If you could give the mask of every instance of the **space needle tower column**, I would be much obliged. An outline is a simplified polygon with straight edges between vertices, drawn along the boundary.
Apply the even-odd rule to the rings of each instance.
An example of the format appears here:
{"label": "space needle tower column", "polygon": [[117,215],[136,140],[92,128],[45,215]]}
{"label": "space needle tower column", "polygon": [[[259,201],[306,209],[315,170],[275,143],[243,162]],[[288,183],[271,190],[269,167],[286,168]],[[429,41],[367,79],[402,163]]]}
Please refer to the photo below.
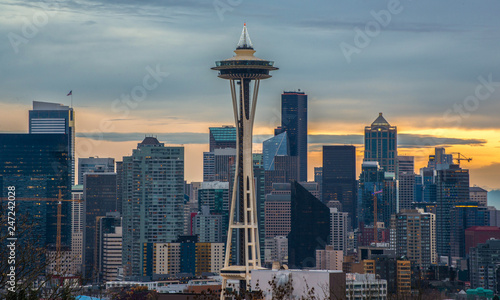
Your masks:
{"label": "space needle tower column", "polygon": [[[235,51],[236,55],[228,59],[216,62],[216,66],[210,69],[219,71],[218,77],[229,80],[232,98],[234,116],[237,132],[237,153],[234,182],[230,208],[229,222],[224,267],[220,272],[223,278],[221,299],[224,299],[224,294],[227,284],[227,280],[238,280],[243,290],[250,282],[251,270],[261,268],[259,236],[253,169],[252,142],[253,126],[260,80],[270,78],[269,72],[279,69],[273,66],[274,62],[254,57],[254,51],[245,23],[239,42]],[[234,253],[232,244],[233,240],[236,244]],[[240,88],[237,92],[237,84]]]}

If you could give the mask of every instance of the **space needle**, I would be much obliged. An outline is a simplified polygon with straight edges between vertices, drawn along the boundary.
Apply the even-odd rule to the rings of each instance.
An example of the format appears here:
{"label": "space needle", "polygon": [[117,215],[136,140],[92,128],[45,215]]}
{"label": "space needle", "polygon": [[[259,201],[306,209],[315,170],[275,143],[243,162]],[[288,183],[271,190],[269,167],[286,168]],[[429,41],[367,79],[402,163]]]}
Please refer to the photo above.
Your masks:
{"label": "space needle", "polygon": [[[235,51],[235,56],[221,61],[216,61],[216,66],[210,69],[219,71],[218,77],[229,80],[235,121],[237,133],[237,152],[234,182],[230,207],[229,224],[226,247],[224,266],[220,273],[223,277],[221,299],[223,299],[228,280],[239,280],[241,290],[250,285],[251,271],[255,269],[262,269],[261,264],[258,225],[257,211],[253,170],[252,143],[253,126],[260,80],[270,78],[270,71],[279,70],[274,66],[274,62],[258,58],[254,56],[255,51],[252,44],[245,23]],[[231,244],[235,241],[235,247]]]}

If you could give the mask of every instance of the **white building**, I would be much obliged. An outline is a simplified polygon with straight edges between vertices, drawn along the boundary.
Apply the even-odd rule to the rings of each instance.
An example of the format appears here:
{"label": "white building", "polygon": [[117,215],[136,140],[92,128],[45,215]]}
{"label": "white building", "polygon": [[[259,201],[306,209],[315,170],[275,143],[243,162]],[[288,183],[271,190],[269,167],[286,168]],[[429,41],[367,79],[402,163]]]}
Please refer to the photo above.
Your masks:
{"label": "white building", "polygon": [[154,246],[154,256],[153,273],[158,274],[167,274],[174,275],[180,272],[180,243],[156,243]]}
{"label": "white building", "polygon": [[81,272],[83,249],[83,220],[84,216],[83,212],[84,208],[83,197],[83,185],[76,185],[72,187],[72,200],[81,200],[81,202],[77,201],[71,202],[72,215],[71,222],[71,245],[72,259],[74,266],[73,268],[74,274]]}
{"label": "white building", "polygon": [[344,299],[345,291],[345,275],[342,271],[328,270],[252,270],[251,275],[251,286],[252,290],[260,289],[263,293],[264,299],[273,299],[273,292],[270,283],[274,282],[279,286],[291,285],[293,289],[292,295],[289,295],[291,299],[307,295],[311,293],[318,299]]}
{"label": "white building", "polygon": [[470,201],[475,202],[477,202],[479,206],[487,206],[487,190],[481,188],[476,186],[469,188]]}
{"label": "white building", "polygon": [[387,300],[387,281],[382,279],[377,279],[375,274],[368,274],[346,273],[346,295],[348,300]]}
{"label": "white building", "polygon": [[118,274],[118,270],[122,265],[122,227],[116,227],[114,233],[106,233],[103,235],[102,248],[102,274],[104,282],[110,281],[117,280]]}
{"label": "white building", "polygon": [[221,269],[224,267],[225,249],[225,243],[211,243],[211,262],[210,260],[211,265],[210,272],[215,274],[219,274]]}
{"label": "white building", "polygon": [[342,252],[347,255],[347,236],[348,216],[348,212],[339,212],[337,208],[330,208],[331,244],[334,250],[344,251]]}

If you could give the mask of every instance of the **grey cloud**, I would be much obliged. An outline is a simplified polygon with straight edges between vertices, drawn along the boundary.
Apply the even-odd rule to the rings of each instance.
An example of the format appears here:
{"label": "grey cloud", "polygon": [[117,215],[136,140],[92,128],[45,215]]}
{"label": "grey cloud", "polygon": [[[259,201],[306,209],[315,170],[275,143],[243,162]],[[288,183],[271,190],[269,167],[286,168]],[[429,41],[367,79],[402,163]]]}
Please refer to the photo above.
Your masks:
{"label": "grey cloud", "polygon": [[[365,27],[368,21],[373,21],[373,19],[350,21],[346,21],[335,19],[313,19],[300,22],[298,26],[313,29],[336,30],[340,29],[343,30],[347,29],[352,31],[356,26],[363,30]],[[405,32],[423,32],[427,33],[434,32],[459,32],[463,30],[440,24],[432,23],[411,23],[413,22],[399,23],[391,22],[388,26],[383,29],[384,31]]]}
{"label": "grey cloud", "polygon": [[[75,136],[99,140],[104,140],[116,142],[131,141],[141,141],[147,135],[155,135],[162,142],[173,144],[203,144],[208,143],[208,133],[195,133],[191,132],[173,133],[140,133],[136,132],[124,133],[109,132],[103,133],[88,133],[80,132]],[[436,137],[428,135],[404,134],[398,134],[398,146],[401,148],[416,148],[442,146],[455,145],[484,145],[487,140],[477,139],[464,139]],[[363,145],[363,135],[308,135],[310,147],[310,151],[314,151],[320,149],[322,145],[340,144],[349,145]],[[253,140],[254,143],[261,143],[273,135],[254,135]]]}
{"label": "grey cloud", "polygon": [[[429,147],[453,145],[484,145],[487,141],[483,139],[469,139],[449,138],[437,137],[429,135],[407,134],[398,134],[398,147],[403,148],[416,148]],[[348,145],[352,144],[359,145],[364,145],[363,135],[309,135],[309,144],[344,144]]]}
{"label": "grey cloud", "polygon": [[123,133],[110,132],[104,133],[85,133],[77,133],[75,137],[83,138],[87,138],[95,140],[101,140],[115,142],[137,141],[138,142],[142,141],[146,136],[155,136],[160,142],[168,144],[203,144],[208,143],[208,133],[194,133],[190,132],[178,133],[137,133],[139,132]]}

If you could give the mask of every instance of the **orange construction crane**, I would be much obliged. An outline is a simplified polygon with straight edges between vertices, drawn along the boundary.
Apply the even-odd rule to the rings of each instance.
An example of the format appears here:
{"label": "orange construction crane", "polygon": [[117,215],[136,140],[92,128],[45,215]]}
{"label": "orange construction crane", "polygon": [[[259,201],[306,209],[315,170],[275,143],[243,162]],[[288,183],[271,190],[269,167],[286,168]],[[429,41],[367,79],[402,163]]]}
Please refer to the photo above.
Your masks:
{"label": "orange construction crane", "polygon": [[[84,201],[80,199],[70,200],[66,199],[62,199],[62,194],[61,189],[59,189],[58,198],[35,198],[17,197],[14,201],[29,201],[52,202],[57,202],[57,225],[56,248],[56,272],[60,274],[61,264],[61,229],[62,207],[62,202],[80,202]],[[8,201],[8,198],[4,197],[0,198],[3,201]]]}

